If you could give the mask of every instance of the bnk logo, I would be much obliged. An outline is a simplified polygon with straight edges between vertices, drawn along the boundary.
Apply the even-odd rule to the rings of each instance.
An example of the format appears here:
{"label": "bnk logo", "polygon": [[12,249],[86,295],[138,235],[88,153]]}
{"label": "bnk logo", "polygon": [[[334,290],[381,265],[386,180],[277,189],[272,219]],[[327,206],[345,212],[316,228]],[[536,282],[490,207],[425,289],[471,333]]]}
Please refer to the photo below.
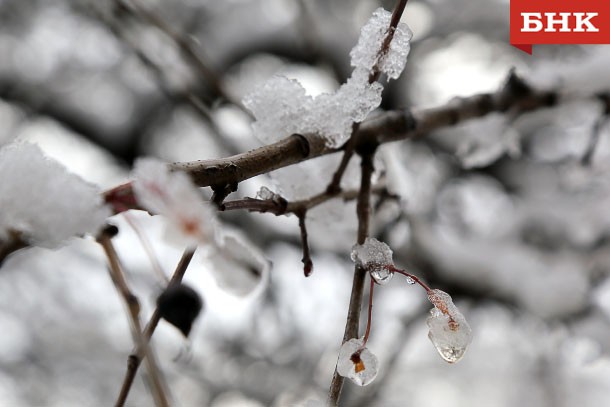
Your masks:
{"label": "bnk logo", "polygon": [[522,12],[523,24],[521,32],[537,32],[541,31],[550,32],[599,32],[599,29],[591,23],[591,19],[599,15],[597,12],[577,13],[564,12],[560,13],[549,12],[547,13],[532,13]]}
{"label": "bnk logo", "polygon": [[610,2],[606,0],[510,0],[510,39],[512,45],[526,52],[532,54],[532,44],[610,44]]}

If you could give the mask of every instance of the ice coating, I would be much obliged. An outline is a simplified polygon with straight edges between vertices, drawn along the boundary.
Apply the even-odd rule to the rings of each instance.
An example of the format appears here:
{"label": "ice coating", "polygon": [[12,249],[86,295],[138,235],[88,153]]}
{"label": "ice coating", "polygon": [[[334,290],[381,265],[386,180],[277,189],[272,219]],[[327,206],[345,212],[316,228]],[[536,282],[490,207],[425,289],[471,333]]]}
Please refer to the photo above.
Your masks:
{"label": "ice coating", "polygon": [[273,199],[276,195],[275,193],[268,188],[264,186],[261,186],[261,187],[257,193],[256,196],[257,199],[268,200],[269,200]]}
{"label": "ice coating", "polygon": [[249,109],[257,120],[252,125],[255,136],[265,143],[271,143],[295,133],[307,133],[310,119],[304,116],[312,107],[313,98],[307,95],[302,85],[297,81],[281,76],[273,76],[265,83],[257,87],[243,99],[244,106]]}
{"label": "ice coating", "polygon": [[458,362],[463,356],[472,339],[472,331],[465,318],[453,303],[450,295],[438,289],[433,289],[428,292],[428,297],[434,307],[430,312],[427,322],[429,329],[428,336],[443,359],[450,363]]}
{"label": "ice coating", "polygon": [[374,238],[366,238],[364,245],[354,245],[351,253],[351,257],[354,262],[368,271],[375,282],[382,285],[388,283],[391,279],[394,273],[387,267],[393,265],[392,256],[393,252],[388,245]]}
{"label": "ice coating", "polygon": [[265,143],[272,143],[293,134],[309,134],[316,133],[325,138],[330,146],[337,146],[343,143],[351,134],[353,122],[360,122],[381,103],[382,86],[378,83],[368,84],[368,74],[362,70],[355,70],[351,78],[334,93],[330,94],[320,94],[314,98],[305,94],[305,90],[298,81],[279,76],[275,76],[246,96],[243,101],[244,105],[252,112],[257,121],[253,123],[254,135]]}
{"label": "ice coating", "polygon": [[364,340],[353,338],[343,344],[340,350],[337,365],[337,372],[342,376],[350,379],[356,384],[360,386],[365,386],[373,381],[377,375],[378,371],[378,360],[376,356],[370,352],[368,348],[362,346]]}
{"label": "ice coating", "polygon": [[410,49],[410,41],[413,35],[406,23],[399,23],[395,30],[388,52],[384,55],[378,55],[390,24],[392,13],[382,8],[378,8],[363,28],[357,44],[350,53],[351,61],[351,66],[363,68],[369,72],[371,72],[378,61],[378,69],[382,72],[386,73],[389,78],[397,79],[404,69]]}
{"label": "ice coating", "polygon": [[391,13],[381,8],[376,10],[372,17],[362,30],[358,43],[351,52],[352,64],[355,68],[350,78],[336,92],[321,94],[315,97],[306,94],[305,89],[298,81],[276,75],[243,98],[244,106],[252,112],[256,120],[253,124],[254,135],[265,143],[275,142],[292,134],[318,134],[325,138],[328,146],[337,147],[344,143],[351,135],[353,123],[358,123],[364,120],[368,114],[380,105],[383,86],[377,82],[369,84],[369,77],[375,65],[390,78],[397,78],[404,68],[410,48],[411,32],[405,23],[400,23],[396,29],[387,54],[379,55],[386,32],[389,26]]}
{"label": "ice coating", "polygon": [[47,247],[56,247],[70,237],[86,233],[96,233],[111,213],[103,204],[99,190],[76,175],[69,172],[60,163],[45,156],[38,146],[28,143],[12,143],[0,149],[0,224],[0,240],[8,239],[12,233],[19,233],[24,240],[31,244]]}

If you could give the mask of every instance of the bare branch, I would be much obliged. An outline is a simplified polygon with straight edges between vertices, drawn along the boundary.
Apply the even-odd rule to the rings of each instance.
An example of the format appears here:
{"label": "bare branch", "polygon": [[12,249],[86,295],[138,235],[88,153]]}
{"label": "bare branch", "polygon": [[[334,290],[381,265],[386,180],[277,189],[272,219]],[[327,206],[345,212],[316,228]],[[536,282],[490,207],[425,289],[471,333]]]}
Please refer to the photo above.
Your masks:
{"label": "bare branch", "polygon": [[[505,85],[499,92],[479,94],[464,98],[457,98],[443,106],[411,112],[407,110],[390,111],[362,123],[355,136],[357,148],[373,143],[385,143],[422,137],[437,129],[456,125],[467,120],[485,116],[495,112],[528,112],[555,106],[561,99],[558,91],[537,91],[531,88],[512,71]],[[317,135],[302,135],[294,134],[275,143],[227,158],[177,163],[170,165],[175,170],[184,171],[189,174],[197,185],[201,187],[223,184],[230,185],[271,171],[325,155],[335,153],[342,150],[327,147],[323,138]],[[122,205],[112,205],[116,213],[136,206],[130,184],[124,184],[105,192],[106,201],[110,203],[120,200]],[[0,246],[0,261],[15,250],[5,250],[12,247],[12,242],[2,242]]]}
{"label": "bare branch", "polygon": [[[133,352],[128,358],[127,369],[123,382],[119,398],[124,403],[128,395],[140,364],[145,355],[145,348],[153,334],[161,318],[158,306],[153,313],[143,332],[143,341],[141,345],[136,346]],[[181,282],[195,252],[195,249],[187,249],[183,254],[168,285],[176,284]],[[122,405],[117,400],[117,406]]]}
{"label": "bare branch", "polygon": [[603,126],[607,121],[610,116],[610,94],[605,93],[598,95],[598,99],[603,103],[603,109],[601,114],[596,121],[592,129],[591,134],[587,148],[581,159],[581,164],[584,166],[590,166],[600,137]]}
{"label": "bare branch", "polygon": [[[437,129],[456,125],[470,119],[481,117],[496,112],[518,111],[522,113],[557,105],[559,97],[556,91],[537,91],[532,89],[511,71],[505,86],[497,92],[480,94],[465,98],[457,98],[440,107],[412,111],[406,110],[390,111],[362,123],[355,135],[355,151],[367,145],[384,143],[422,137]],[[342,150],[326,147],[324,138],[315,135],[293,135],[278,142],[227,158],[179,163],[172,164],[173,170],[181,170],[190,174],[198,186],[206,186],[236,182],[320,156],[335,153]]]}
{"label": "bare branch", "polygon": [[308,235],[305,222],[306,216],[306,210],[297,212],[297,214],[299,221],[300,234],[301,238],[303,254],[302,261],[304,265],[304,273],[305,277],[309,277],[313,271],[313,263],[310,254],[308,239]]}
{"label": "bare branch", "polygon": [[[374,171],[373,159],[377,145],[372,145],[370,149],[361,152],[362,156],[362,163],[361,161],[362,173],[361,182],[357,205],[358,225],[358,244],[363,244],[369,232],[369,226],[371,207],[370,203],[371,195],[371,178]],[[346,324],[342,343],[358,336],[358,331],[363,298],[364,285],[366,273],[364,269],[358,265],[355,265],[354,274]],[[332,406],[338,405],[342,389],[344,382],[344,378],[338,374],[336,368],[331,383],[327,401],[327,405]]]}
{"label": "bare branch", "polygon": [[[136,296],[131,292],[125,279],[123,271],[115,249],[111,239],[118,231],[115,226],[109,226],[98,236],[98,241],[103,248],[109,262],[109,270],[111,278],[117,290],[121,295],[128,309],[128,314],[130,318],[132,335],[135,345],[142,350],[142,354],[146,357],[147,369],[150,376],[152,391],[156,406],[161,407],[170,406],[165,391],[165,385],[160,371],[157,364],[155,356],[148,345],[148,341],[143,336],[140,320],[140,305]],[[116,407],[124,405],[135,374],[134,369],[134,376],[129,379],[129,385],[127,388],[123,384],[116,403]]]}
{"label": "bare branch", "polygon": [[245,112],[249,114],[241,104],[230,96],[226,90],[219,75],[212,69],[202,56],[202,52],[199,46],[191,39],[175,30],[160,17],[134,0],[115,0],[119,11],[131,14],[130,15],[155,27],[167,35],[176,45],[191,64],[206,80],[216,95],[237,106]]}

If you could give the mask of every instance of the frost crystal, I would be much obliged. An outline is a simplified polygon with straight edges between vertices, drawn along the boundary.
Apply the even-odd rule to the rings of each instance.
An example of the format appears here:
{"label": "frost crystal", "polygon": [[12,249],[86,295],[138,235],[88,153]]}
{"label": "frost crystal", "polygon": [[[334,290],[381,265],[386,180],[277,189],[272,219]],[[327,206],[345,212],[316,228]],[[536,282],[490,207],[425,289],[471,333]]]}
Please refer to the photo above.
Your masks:
{"label": "frost crystal", "polygon": [[251,111],[257,120],[253,124],[254,135],[265,143],[271,143],[295,133],[302,134],[317,133],[326,138],[329,146],[337,146],[344,142],[351,133],[353,123],[362,121],[373,110],[381,103],[382,86],[377,83],[369,85],[367,73],[357,69],[350,79],[333,94],[321,94],[314,98],[305,94],[305,90],[298,81],[279,76],[275,76],[246,96],[243,101],[244,105]]}
{"label": "frost crystal", "polygon": [[279,76],[274,76],[261,86],[256,87],[253,91],[244,97],[243,103],[253,114],[257,120],[252,124],[255,136],[265,143],[273,142],[295,133],[307,133],[308,129],[308,118],[304,117],[312,107],[313,98],[307,95],[304,88],[298,81]]}
{"label": "frost crystal", "polygon": [[73,236],[88,233],[96,233],[110,213],[109,209],[104,206],[99,192],[95,186],[70,173],[59,163],[46,157],[37,145],[26,143],[16,143],[0,148],[0,223],[0,239],[7,239],[11,233],[20,233],[22,237],[32,244],[48,247],[56,247],[63,241]]}
{"label": "frost crystal", "polygon": [[375,282],[382,285],[388,283],[394,274],[387,266],[393,265],[392,257],[393,253],[388,245],[373,238],[366,238],[364,245],[354,245],[351,253],[351,257],[354,262],[369,272]]}
{"label": "frost crystal", "polygon": [[170,226],[169,235],[181,244],[190,245],[216,243],[216,219],[215,212],[209,204],[204,203],[202,196],[185,173],[179,172],[170,172],[166,164],[155,159],[146,158],[137,160],[134,170],[135,179],[133,183],[133,187],[139,204],[153,213],[165,216],[169,221]]}
{"label": "frost crystal", "polygon": [[337,371],[341,376],[349,378],[356,384],[360,386],[365,386],[373,381],[377,375],[378,371],[378,361],[376,356],[370,352],[368,348],[362,346],[364,340],[353,338],[343,344],[340,350],[338,360]]}
{"label": "frost crystal", "polygon": [[265,200],[269,200],[274,199],[277,195],[272,191],[268,188],[264,186],[261,186],[261,187],[257,193],[256,196],[257,199]]}
{"label": "frost crystal", "polygon": [[428,294],[428,298],[435,308],[430,311],[430,315],[427,320],[429,328],[429,332],[428,336],[444,360],[450,363],[458,362],[463,356],[472,339],[472,332],[470,327],[465,318],[453,303],[450,295],[438,289],[432,289]]}
{"label": "frost crystal", "polygon": [[[364,68],[367,72],[371,72],[378,61],[379,57],[378,53],[381,48],[388,29],[390,25],[392,13],[379,7],[373,14],[373,15],[362,29],[358,44],[354,47],[350,53],[352,66]],[[410,49],[410,41],[413,35],[408,26],[404,23],[399,23],[395,31],[387,53],[381,56],[378,67],[382,72],[386,73],[389,78],[396,79],[404,69]]]}
{"label": "frost crystal", "polygon": [[[253,114],[256,119],[253,125],[254,135],[265,143],[274,142],[295,133],[303,134],[316,133],[325,138],[329,147],[336,147],[345,142],[351,134],[353,124],[363,121],[369,113],[379,106],[381,102],[382,85],[378,83],[368,84],[369,76],[376,63],[390,20],[391,13],[379,8],[363,29],[357,46],[351,52],[352,64],[355,68],[350,78],[335,93],[318,95],[314,98],[306,94],[305,90],[298,81],[279,76],[275,76],[244,98],[243,103]],[[412,34],[405,24],[401,22],[396,30],[388,52],[380,58],[379,68],[391,78],[397,78],[404,68]]]}

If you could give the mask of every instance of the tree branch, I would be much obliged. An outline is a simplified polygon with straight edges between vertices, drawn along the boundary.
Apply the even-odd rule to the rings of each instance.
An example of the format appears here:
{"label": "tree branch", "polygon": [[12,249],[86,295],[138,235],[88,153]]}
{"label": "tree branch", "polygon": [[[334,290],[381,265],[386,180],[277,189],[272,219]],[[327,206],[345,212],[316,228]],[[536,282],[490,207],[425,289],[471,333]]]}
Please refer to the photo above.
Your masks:
{"label": "tree branch", "polygon": [[[561,99],[558,91],[538,91],[533,89],[512,71],[505,85],[496,93],[485,93],[463,98],[457,98],[446,104],[435,108],[416,110],[412,113],[407,110],[389,111],[362,123],[356,135],[357,147],[373,143],[385,143],[402,140],[420,138],[435,130],[459,124],[467,120],[485,116],[491,113],[513,111],[522,113],[555,106]],[[342,150],[327,147],[323,138],[317,135],[302,135],[294,134],[275,143],[227,158],[177,163],[171,165],[172,169],[187,172],[199,187],[215,185],[230,185],[271,171],[325,155],[335,153]],[[104,192],[107,203],[119,196],[126,202],[132,201],[133,194],[130,184],[125,184]],[[13,251],[5,249],[12,246],[12,242],[8,241],[0,244],[0,262]],[[117,212],[131,208],[127,204],[123,209],[114,207]]]}
{"label": "tree branch", "polygon": [[[117,403],[117,406],[123,405],[128,395],[141,362],[145,355],[145,348],[150,340],[161,318],[158,306],[153,313],[142,333],[143,339],[143,343],[137,346],[128,358],[127,368]],[[181,282],[193,256],[196,249],[187,249],[183,254],[168,285],[176,284]]]}
{"label": "tree branch", "polygon": [[[357,240],[358,244],[363,244],[369,232],[369,225],[371,209],[370,201],[371,195],[371,178],[374,171],[373,160],[375,152],[377,146],[373,144],[368,149],[361,151],[362,159],[361,165],[362,169],[361,185],[358,197],[357,207],[358,223],[358,236]],[[357,265],[354,267],[354,274],[346,324],[342,343],[358,336],[358,331],[363,298],[364,285],[366,274],[365,269]],[[339,401],[344,382],[344,378],[338,374],[336,368],[331,382],[327,404],[328,406],[337,406]]]}
{"label": "tree branch", "polygon": [[[511,72],[506,83],[498,92],[480,94],[464,98],[457,98],[442,106],[434,108],[410,111],[402,110],[389,111],[362,123],[355,135],[356,150],[367,144],[379,144],[422,137],[437,129],[456,125],[470,119],[482,117],[495,112],[517,111],[522,113],[557,105],[559,94],[555,91],[535,91],[513,72]],[[202,187],[217,184],[229,184],[242,181],[258,175],[324,155],[335,153],[342,150],[327,147],[323,138],[314,134],[294,135],[274,143],[240,154],[222,159],[204,160],[171,164],[173,169],[188,172],[197,185]]]}
{"label": "tree branch", "polygon": [[[109,270],[111,278],[117,290],[123,298],[128,310],[128,314],[130,318],[132,334],[135,346],[141,350],[142,355],[146,357],[148,371],[150,376],[153,396],[157,406],[162,407],[170,406],[165,391],[165,385],[162,379],[162,376],[153,353],[148,344],[148,340],[143,337],[140,321],[140,305],[138,299],[131,291],[128,286],[116,251],[112,242],[112,238],[119,230],[114,226],[107,226],[98,238],[98,241],[103,248],[109,262]],[[129,381],[129,387],[122,386],[119,396],[116,403],[117,407],[124,405],[137,369],[137,364],[133,375]]]}

